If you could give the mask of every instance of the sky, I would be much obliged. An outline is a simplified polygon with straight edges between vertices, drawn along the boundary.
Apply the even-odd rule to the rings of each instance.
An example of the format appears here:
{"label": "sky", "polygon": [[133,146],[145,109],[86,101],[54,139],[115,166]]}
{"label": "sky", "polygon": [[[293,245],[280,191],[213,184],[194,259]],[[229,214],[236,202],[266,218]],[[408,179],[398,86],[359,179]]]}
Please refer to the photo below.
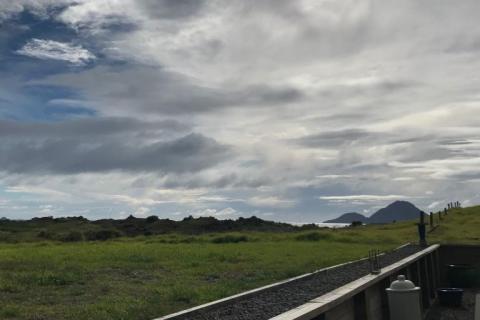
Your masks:
{"label": "sky", "polygon": [[459,200],[466,206],[480,203],[480,58],[479,0],[295,0],[0,0],[0,216],[18,220],[39,216],[83,216],[91,219],[157,216],[179,220],[189,215],[233,219],[255,215],[262,219],[291,222],[319,222],[353,210],[368,215],[395,200],[408,200],[428,212],[443,209],[447,202]]}

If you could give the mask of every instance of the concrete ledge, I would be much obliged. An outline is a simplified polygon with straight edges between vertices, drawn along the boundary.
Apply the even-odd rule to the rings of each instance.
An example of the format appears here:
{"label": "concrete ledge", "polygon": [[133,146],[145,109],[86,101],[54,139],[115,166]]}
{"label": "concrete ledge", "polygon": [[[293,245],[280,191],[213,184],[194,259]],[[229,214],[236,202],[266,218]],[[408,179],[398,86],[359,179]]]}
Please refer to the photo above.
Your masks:
{"label": "concrete ledge", "polygon": [[[254,289],[231,296],[221,299],[217,300],[175,313],[158,318],[152,320],[174,320],[176,317],[188,315],[190,313],[200,310],[207,310],[227,304],[232,303],[236,301],[253,295],[259,292],[279,287],[293,281],[311,276],[317,273],[321,272],[360,261],[368,259],[369,258],[363,258],[361,259],[347,262],[328,267],[323,268],[315,271],[311,273],[307,273],[302,275],[284,280],[268,285]],[[407,243],[395,249],[396,250],[409,245],[411,243]]]}
{"label": "concrete ledge", "polygon": [[308,320],[320,315],[347,300],[351,298],[358,293],[373,285],[425,256],[438,249],[440,245],[436,244],[388,266],[382,269],[381,273],[377,275],[368,275],[358,279],[310,301],[300,306],[282,314],[272,318],[269,320]]}

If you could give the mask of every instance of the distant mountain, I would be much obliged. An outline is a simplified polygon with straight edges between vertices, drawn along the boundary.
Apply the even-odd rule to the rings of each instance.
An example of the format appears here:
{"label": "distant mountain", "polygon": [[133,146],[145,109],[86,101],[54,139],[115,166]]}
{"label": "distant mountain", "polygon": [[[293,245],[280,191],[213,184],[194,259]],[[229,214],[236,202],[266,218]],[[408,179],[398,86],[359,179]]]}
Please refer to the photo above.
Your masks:
{"label": "distant mountain", "polygon": [[324,221],[324,223],[347,223],[349,224],[355,221],[359,221],[363,223],[367,223],[368,218],[364,216],[361,214],[354,212],[349,212],[351,213],[346,213],[335,219]]}
{"label": "distant mountain", "polygon": [[372,215],[368,219],[368,223],[390,223],[394,221],[400,221],[418,219],[419,217],[419,212],[422,211],[411,203],[406,201],[396,201],[386,207],[379,210]]}
{"label": "distant mountain", "polygon": [[360,221],[364,223],[370,224],[383,223],[390,223],[394,221],[401,221],[418,219],[420,210],[415,206],[411,203],[406,201],[395,201],[386,207],[379,210],[369,217],[366,217],[358,213],[353,212],[344,214],[339,217],[335,219],[324,221],[326,223],[350,223],[354,221]]}

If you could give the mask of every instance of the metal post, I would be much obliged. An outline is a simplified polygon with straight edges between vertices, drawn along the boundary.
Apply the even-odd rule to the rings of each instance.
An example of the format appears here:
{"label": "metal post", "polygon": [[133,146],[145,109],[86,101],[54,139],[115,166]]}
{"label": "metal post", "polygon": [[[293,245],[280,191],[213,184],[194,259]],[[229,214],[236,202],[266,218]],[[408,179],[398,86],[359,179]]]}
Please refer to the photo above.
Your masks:
{"label": "metal post", "polygon": [[426,235],[426,230],[425,226],[424,217],[425,213],[422,211],[420,211],[420,221],[417,226],[418,226],[419,241],[419,245],[422,246],[427,246]]}

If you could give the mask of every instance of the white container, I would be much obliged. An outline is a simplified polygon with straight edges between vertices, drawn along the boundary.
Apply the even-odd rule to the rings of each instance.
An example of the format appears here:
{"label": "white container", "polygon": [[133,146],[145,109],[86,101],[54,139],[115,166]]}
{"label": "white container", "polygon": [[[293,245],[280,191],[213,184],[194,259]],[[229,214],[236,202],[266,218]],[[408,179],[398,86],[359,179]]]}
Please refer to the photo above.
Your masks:
{"label": "white container", "polygon": [[416,287],[411,281],[407,280],[404,275],[399,275],[396,281],[392,282],[390,288],[386,289],[388,297],[390,316],[390,320],[420,320],[422,319],[420,295],[421,291],[420,287]]}

